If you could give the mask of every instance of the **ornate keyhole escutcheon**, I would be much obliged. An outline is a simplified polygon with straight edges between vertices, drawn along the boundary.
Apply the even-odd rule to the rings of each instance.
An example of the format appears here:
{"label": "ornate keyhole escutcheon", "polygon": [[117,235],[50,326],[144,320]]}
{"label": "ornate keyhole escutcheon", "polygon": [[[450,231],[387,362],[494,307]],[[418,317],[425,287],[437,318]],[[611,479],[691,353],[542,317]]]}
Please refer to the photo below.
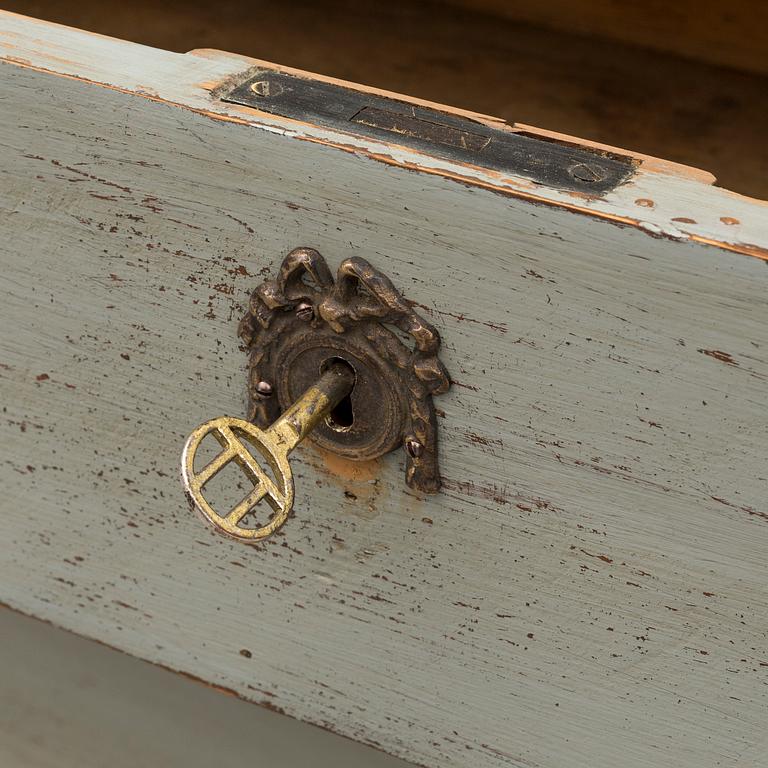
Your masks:
{"label": "ornate keyhole escutcheon", "polygon": [[335,280],[322,254],[311,248],[297,248],[285,257],[277,276],[259,286],[251,297],[248,311],[238,330],[250,353],[249,371],[250,419],[263,428],[272,423],[332,360],[342,360],[354,370],[356,379],[346,407],[344,424],[330,416],[315,428],[310,438],[323,448],[353,460],[373,459],[401,446],[406,450],[406,482],[410,487],[430,494],[440,489],[437,424],[432,396],[446,392],[451,382],[439,357],[440,337],[436,329],[413,309],[385,275],[361,257],[348,258],[339,265]]}
{"label": "ornate keyhole escutcheon", "polygon": [[[432,494],[440,489],[437,422],[432,396],[447,391],[451,382],[438,354],[441,340],[435,328],[414,311],[388,278],[360,257],[343,260],[334,279],[323,257],[313,248],[297,248],[284,259],[277,276],[255,288],[238,331],[249,352],[248,383],[250,406],[247,420],[224,416],[203,423],[190,434],[183,449],[181,472],[186,496],[207,522],[226,535],[244,541],[258,541],[276,532],[289,517],[294,499],[294,485],[288,455],[305,437],[341,456],[354,460],[371,460],[402,446],[406,455],[406,483],[415,490]],[[216,509],[207,498],[206,485],[232,463],[240,469],[252,486],[230,509]],[[204,439],[211,437],[222,449],[202,467],[196,467],[196,457]]]}

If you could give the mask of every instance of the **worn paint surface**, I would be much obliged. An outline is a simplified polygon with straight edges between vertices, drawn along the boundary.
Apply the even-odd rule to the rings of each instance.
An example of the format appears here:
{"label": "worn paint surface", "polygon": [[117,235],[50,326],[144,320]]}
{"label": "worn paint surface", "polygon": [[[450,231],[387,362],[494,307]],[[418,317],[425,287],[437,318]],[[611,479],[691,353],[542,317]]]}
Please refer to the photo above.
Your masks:
{"label": "worn paint surface", "polygon": [[[58,37],[36,62],[0,64],[0,260],[0,386],[4,538],[0,552],[1,600],[13,607],[233,691],[249,699],[429,766],[757,766],[766,752],[768,645],[766,416],[768,269],[762,259],[670,236],[664,216],[691,217],[715,240],[727,228],[762,252],[767,243],[764,207],[686,178],[651,174],[611,199],[586,203],[600,218],[572,212],[569,197],[536,189],[538,201],[458,182],[448,173],[416,173],[406,165],[300,138],[265,118],[270,130],[201,113],[206,98],[179,78],[185,67],[202,76],[210,60],[139,51],[121,68],[119,58],[57,66],[70,74],[118,81],[116,89],[41,72],[82,51]],[[439,402],[444,490],[424,499],[405,488],[397,454],[361,468],[306,447],[296,454],[296,517],[277,537],[253,548],[225,540],[204,529],[187,507],[177,478],[180,449],[190,428],[211,415],[245,413],[245,355],[237,348],[236,325],[252,287],[297,244],[316,246],[332,264],[358,253],[382,268],[439,327],[454,388]],[[127,92],[138,83],[194,110]],[[622,212],[644,218],[642,227],[616,226]]]}
{"label": "worn paint surface", "polygon": [[[305,141],[333,146],[346,152],[430,174],[437,174],[482,188],[502,190],[519,197],[593,214],[614,222],[634,224],[657,236],[711,243],[768,259],[765,244],[768,240],[768,205],[721,189],[704,189],[701,178],[713,178],[705,172],[637,155],[643,162],[640,173],[629,183],[602,199],[592,199],[536,185],[521,178],[512,178],[468,166],[460,166],[387,144],[364,140],[221,102],[215,97],[233,82],[245,81],[255,66],[275,66],[263,61],[217,51],[196,51],[187,55],[179,55],[37,21],[0,11],[0,60],[50,71],[158,100],[217,119],[250,124]],[[455,109],[456,113],[498,124],[498,119]],[[518,125],[519,129],[569,139],[551,132]],[[430,102],[414,99],[415,103],[434,107]],[[282,71],[296,72],[283,66]]]}
{"label": "worn paint surface", "polygon": [[[220,0],[214,5],[171,0],[132,0],[129,6],[92,0],[5,0],[3,8],[178,52],[205,47],[238,52],[312,72],[318,72],[504,118],[604,142],[706,169],[719,178],[721,186],[757,197],[768,198],[768,146],[764,139],[768,118],[765,78],[640,47],[583,37],[565,13],[569,4],[581,23],[595,18],[596,2],[585,13],[582,2],[515,3],[515,7],[539,10],[558,20],[559,32],[481,13],[436,7],[434,2],[355,0],[353,13],[348,0],[326,0],[321,4],[294,2],[288,15],[283,0],[263,0],[249,6],[237,0]],[[658,43],[660,27],[666,29],[678,43],[692,20],[684,2],[656,14],[645,1],[633,8],[654,27],[644,37]],[[723,30],[722,17],[715,22],[702,13],[699,20],[717,35]],[[751,12],[749,24],[757,39],[765,28]],[[705,45],[709,54],[723,53],[722,39]],[[733,1],[719,11],[733,18]],[[672,14],[689,17],[684,25],[672,21]],[[625,1],[614,8],[630,10]]]}

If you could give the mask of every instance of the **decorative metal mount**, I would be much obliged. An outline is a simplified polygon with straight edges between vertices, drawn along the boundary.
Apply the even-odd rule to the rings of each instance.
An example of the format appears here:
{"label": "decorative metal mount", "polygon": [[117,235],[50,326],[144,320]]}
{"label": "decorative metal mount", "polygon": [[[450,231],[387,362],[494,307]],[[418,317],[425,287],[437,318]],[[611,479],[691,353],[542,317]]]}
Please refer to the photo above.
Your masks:
{"label": "decorative metal mount", "polygon": [[353,460],[373,459],[401,446],[406,451],[406,483],[421,492],[436,492],[440,486],[437,427],[432,395],[446,392],[451,384],[446,370],[438,357],[440,338],[436,329],[415,312],[385,275],[357,256],[341,262],[335,281],[325,260],[314,248],[296,248],[284,260],[277,276],[254,289],[247,313],[240,322],[239,334],[249,349],[249,419],[265,430],[331,365],[342,363],[353,370],[356,381],[350,394],[313,430],[309,438],[324,448]]}

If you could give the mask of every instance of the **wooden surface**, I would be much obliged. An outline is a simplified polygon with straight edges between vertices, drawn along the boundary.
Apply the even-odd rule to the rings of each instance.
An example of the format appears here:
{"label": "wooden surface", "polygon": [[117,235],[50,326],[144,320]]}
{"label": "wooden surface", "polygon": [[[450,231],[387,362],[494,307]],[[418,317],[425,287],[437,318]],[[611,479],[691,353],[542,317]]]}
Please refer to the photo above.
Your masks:
{"label": "wooden surface", "polygon": [[[144,662],[7,610],[0,610],[0,764],[5,768],[208,768],[214,765],[223,768],[307,768],[409,768],[409,764],[353,742],[246,703]],[[214,712],[216,722],[212,728],[200,728]]]}
{"label": "wooden surface", "polygon": [[[217,102],[209,90],[251,65],[236,56],[168,54],[6,16],[0,17],[0,241],[2,445],[2,600],[13,607],[420,764],[444,767],[760,766],[766,752],[768,641],[766,424],[768,232],[765,206],[712,187],[682,170],[646,171],[601,201],[583,198],[294,123]],[[344,464],[307,446],[297,454],[297,517],[274,539],[254,549],[223,540],[206,530],[185,505],[177,477],[181,442],[192,427],[212,415],[244,413],[244,359],[234,332],[249,291],[299,243],[318,247],[331,264],[358,253],[384,270],[439,326],[454,387],[440,402],[444,492],[422,500],[405,488],[397,454],[372,465]]]}
{"label": "wooden surface", "polygon": [[517,21],[536,24],[562,31],[598,38],[607,38],[745,70],[768,74],[768,48],[766,44],[766,29],[768,25],[768,5],[762,0],[678,0],[673,3],[656,0],[571,0],[445,0],[452,5],[482,11]]}
{"label": "wooden surface", "polygon": [[[702,168],[714,173],[723,187],[768,199],[768,78],[680,58],[665,53],[578,34],[591,18],[582,2],[564,17],[570,21],[555,30],[413,0],[324,0],[320,3],[307,0],[255,0],[247,4],[237,0],[171,0],[161,3],[145,0],[117,3],[94,0],[4,0],[4,8],[183,53],[194,48],[218,48],[403,93],[627,148]],[[687,4],[675,3],[660,13],[637,11],[650,26],[668,24]],[[525,4],[540,24],[552,22],[552,1]],[[749,28],[757,40],[765,35],[766,25],[755,16]],[[728,14],[742,5],[720,3]],[[693,25],[707,14],[691,14],[687,17]],[[673,37],[680,39],[678,23],[669,25]],[[638,24],[621,26],[630,35]],[[712,45],[708,50],[723,51],[723,45]],[[710,25],[709,31],[722,29],[722,25]]]}

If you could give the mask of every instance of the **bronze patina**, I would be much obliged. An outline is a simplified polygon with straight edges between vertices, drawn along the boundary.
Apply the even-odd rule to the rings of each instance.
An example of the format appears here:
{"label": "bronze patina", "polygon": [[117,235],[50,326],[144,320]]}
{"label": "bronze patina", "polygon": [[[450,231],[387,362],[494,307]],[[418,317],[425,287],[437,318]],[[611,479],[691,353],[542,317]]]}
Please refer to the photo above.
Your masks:
{"label": "bronze patina", "polygon": [[310,438],[320,446],[352,460],[370,460],[399,447],[405,448],[407,485],[422,492],[436,492],[440,486],[436,416],[431,396],[446,392],[451,383],[438,354],[441,340],[437,330],[414,310],[386,276],[361,257],[348,258],[340,264],[335,279],[320,252],[307,247],[295,249],[285,257],[276,278],[267,280],[253,291],[247,313],[240,323],[239,333],[250,353],[249,371],[250,419],[265,429],[333,362],[342,361],[355,372],[355,384],[349,396],[314,429]]}

